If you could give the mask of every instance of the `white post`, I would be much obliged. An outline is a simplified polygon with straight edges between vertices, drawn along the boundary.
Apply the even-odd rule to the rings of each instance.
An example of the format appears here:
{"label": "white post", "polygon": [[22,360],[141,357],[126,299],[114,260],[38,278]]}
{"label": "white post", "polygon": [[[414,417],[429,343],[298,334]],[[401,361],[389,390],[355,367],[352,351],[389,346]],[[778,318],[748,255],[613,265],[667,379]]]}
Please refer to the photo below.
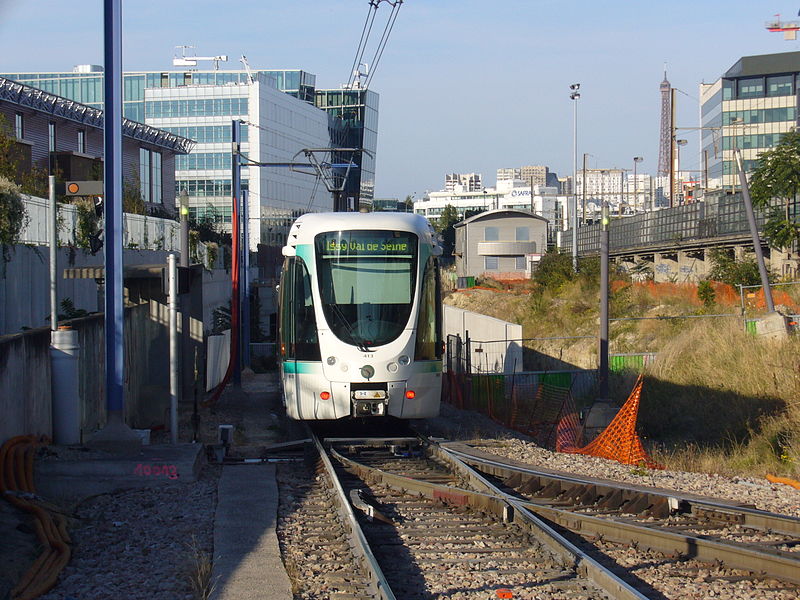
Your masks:
{"label": "white post", "polygon": [[78,385],[78,368],[79,340],[77,331],[65,327],[51,332],[51,376],[53,431],[54,442],[59,445],[75,445],[80,443],[80,407]]}
{"label": "white post", "polygon": [[57,226],[57,207],[55,189],[55,176],[48,176],[49,190],[49,247],[49,254],[50,262],[49,266],[50,276],[50,297],[51,319],[51,331],[54,332],[58,330],[57,282],[57,245],[58,241]]}
{"label": "white post", "polygon": [[170,379],[170,438],[172,444],[178,444],[178,420],[177,415],[178,393],[178,343],[177,320],[177,303],[178,299],[177,288],[177,266],[175,253],[169,253],[168,258],[168,294],[169,316],[169,357]]}

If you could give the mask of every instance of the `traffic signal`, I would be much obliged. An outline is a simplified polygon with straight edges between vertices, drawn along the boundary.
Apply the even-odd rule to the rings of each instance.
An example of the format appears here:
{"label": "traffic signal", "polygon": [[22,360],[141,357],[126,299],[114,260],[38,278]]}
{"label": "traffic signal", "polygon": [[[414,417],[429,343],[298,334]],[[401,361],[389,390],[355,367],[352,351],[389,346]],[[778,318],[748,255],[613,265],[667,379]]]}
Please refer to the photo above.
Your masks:
{"label": "traffic signal", "polygon": [[65,181],[65,193],[69,196],[101,196],[104,194],[103,181]]}

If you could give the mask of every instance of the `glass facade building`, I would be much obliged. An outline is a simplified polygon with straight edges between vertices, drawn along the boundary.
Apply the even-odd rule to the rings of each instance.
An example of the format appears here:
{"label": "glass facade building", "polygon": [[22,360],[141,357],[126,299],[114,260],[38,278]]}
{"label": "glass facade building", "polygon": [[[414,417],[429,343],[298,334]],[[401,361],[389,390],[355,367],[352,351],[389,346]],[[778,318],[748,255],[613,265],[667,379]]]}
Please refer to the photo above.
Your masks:
{"label": "glass facade building", "polygon": [[[150,194],[163,195],[165,202],[173,201],[184,188],[189,195],[191,215],[197,218],[208,216],[230,224],[231,164],[231,119],[242,119],[242,151],[252,160],[264,162],[289,162],[301,148],[358,147],[369,151],[353,158],[360,168],[351,170],[343,193],[355,208],[373,198],[377,141],[378,93],[366,90],[316,90],[316,76],[298,69],[270,70],[243,70],[129,72],[123,73],[123,113],[126,118],[151,125],[196,141],[193,152],[176,160],[175,190],[150,189]],[[250,241],[283,244],[291,221],[304,212],[332,209],[331,195],[309,175],[278,167],[246,167],[242,169],[243,187],[250,193],[250,218],[262,221]],[[4,77],[102,109],[103,95],[103,67],[83,65],[70,72],[34,73],[10,73]],[[333,162],[342,162],[351,156],[334,156]]]}
{"label": "glass facade building", "polygon": [[800,83],[800,52],[783,53],[742,57],[716,82],[700,85],[701,103],[701,157],[707,165],[707,190],[724,189],[732,191],[740,187],[734,156],[734,147],[741,150],[745,171],[751,171],[756,167],[760,153],[775,146],[783,135],[798,125],[798,101],[797,90]]}
{"label": "glass facade building", "polygon": [[[375,160],[377,149],[377,138],[379,95],[372,90],[356,89],[331,89],[327,90],[316,90],[315,103],[317,107],[327,112],[329,116],[330,136],[334,146],[342,147],[361,148],[368,151],[353,159],[359,166],[358,170],[352,171],[345,185],[345,198],[352,198],[351,203],[356,209],[360,206],[369,206],[374,198],[375,170]],[[343,156],[338,157],[346,161],[351,156]]]}

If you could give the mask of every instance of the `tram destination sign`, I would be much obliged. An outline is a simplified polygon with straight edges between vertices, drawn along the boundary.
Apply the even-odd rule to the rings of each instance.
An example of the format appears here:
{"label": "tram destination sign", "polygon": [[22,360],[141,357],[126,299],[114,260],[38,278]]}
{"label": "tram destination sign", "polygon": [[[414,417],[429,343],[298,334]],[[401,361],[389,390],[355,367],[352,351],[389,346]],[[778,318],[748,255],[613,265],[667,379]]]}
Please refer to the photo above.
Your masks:
{"label": "tram destination sign", "polygon": [[360,232],[356,235],[342,236],[334,234],[325,235],[319,246],[325,258],[332,258],[338,256],[380,256],[411,257],[414,251],[413,234],[400,234],[393,232]]}

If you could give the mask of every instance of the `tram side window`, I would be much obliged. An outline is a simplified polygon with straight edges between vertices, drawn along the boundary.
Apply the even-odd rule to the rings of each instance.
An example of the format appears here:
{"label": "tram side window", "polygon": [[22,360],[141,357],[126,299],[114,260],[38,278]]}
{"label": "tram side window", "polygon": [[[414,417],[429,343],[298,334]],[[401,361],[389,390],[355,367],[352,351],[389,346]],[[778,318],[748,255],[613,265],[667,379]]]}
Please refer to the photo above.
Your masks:
{"label": "tram side window", "polygon": [[299,360],[317,361],[321,359],[311,286],[310,276],[301,258],[286,258],[281,285],[281,346],[284,357]]}
{"label": "tram side window", "polygon": [[435,258],[430,258],[427,263],[422,281],[420,300],[420,307],[418,316],[415,355],[415,360],[431,360],[440,359],[443,353],[442,320],[442,306],[439,279],[438,263]]}

